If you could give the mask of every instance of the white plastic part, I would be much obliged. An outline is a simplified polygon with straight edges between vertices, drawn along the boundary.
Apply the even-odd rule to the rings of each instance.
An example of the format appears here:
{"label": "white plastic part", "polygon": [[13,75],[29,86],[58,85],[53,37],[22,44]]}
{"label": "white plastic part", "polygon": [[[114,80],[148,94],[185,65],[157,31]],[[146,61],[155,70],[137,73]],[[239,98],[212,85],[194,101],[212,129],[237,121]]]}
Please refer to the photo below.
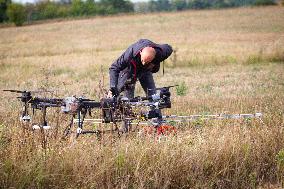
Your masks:
{"label": "white plastic part", "polygon": [[77,134],[81,134],[82,130],[81,128],[77,128]]}
{"label": "white plastic part", "polygon": [[153,101],[156,101],[160,100],[160,95],[161,94],[158,93],[154,94],[151,96]]}
{"label": "white plastic part", "polygon": [[130,101],[129,100],[127,97],[123,97],[122,96],[121,101],[126,102]]}
{"label": "white plastic part", "polygon": [[157,110],[159,107],[159,102],[155,102],[154,105],[156,108]]}
{"label": "white plastic part", "polygon": [[51,126],[45,126],[33,125],[32,128],[34,130],[38,130],[42,128],[45,130],[47,130],[51,129]]}
{"label": "white plastic part", "polygon": [[51,129],[51,126],[43,126],[44,131],[45,130],[47,130]]}
{"label": "white plastic part", "polygon": [[255,117],[262,117],[262,113],[255,113]]}
{"label": "white plastic part", "polygon": [[34,125],[31,127],[35,130],[41,129],[40,128],[40,126],[36,125]]}
{"label": "white plastic part", "polygon": [[26,116],[21,116],[20,119],[20,121],[27,122],[29,122],[31,119],[32,118],[28,115],[24,115]]}

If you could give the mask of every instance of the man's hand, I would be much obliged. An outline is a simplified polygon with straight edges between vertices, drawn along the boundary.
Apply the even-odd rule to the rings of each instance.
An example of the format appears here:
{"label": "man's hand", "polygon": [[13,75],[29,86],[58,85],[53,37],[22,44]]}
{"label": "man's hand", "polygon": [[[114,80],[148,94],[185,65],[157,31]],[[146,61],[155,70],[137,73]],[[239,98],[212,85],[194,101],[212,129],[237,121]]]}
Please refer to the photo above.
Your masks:
{"label": "man's hand", "polygon": [[112,87],[112,89],[111,87],[107,95],[108,98],[117,97],[119,94],[118,89],[116,87]]}
{"label": "man's hand", "polygon": [[107,96],[107,98],[112,98],[113,96],[111,91],[109,89]]}

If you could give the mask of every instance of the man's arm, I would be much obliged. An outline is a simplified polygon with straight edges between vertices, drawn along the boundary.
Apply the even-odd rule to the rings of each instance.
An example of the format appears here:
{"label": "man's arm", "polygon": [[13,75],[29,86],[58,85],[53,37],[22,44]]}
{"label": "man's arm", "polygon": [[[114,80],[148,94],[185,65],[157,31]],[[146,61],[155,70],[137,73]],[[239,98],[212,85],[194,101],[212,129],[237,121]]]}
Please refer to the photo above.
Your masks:
{"label": "man's arm", "polygon": [[164,61],[166,59],[171,55],[173,51],[171,46],[167,44],[164,44],[160,46],[161,50],[160,52],[160,56],[157,65],[156,63],[152,70],[152,73],[155,73],[159,71],[160,67],[160,62]]}
{"label": "man's arm", "polygon": [[164,45],[161,45],[162,52],[161,53],[161,58],[160,62],[164,61],[166,59],[171,55],[173,51],[171,46],[167,44],[162,44]]}
{"label": "man's arm", "polygon": [[114,62],[113,63],[109,69],[110,81],[110,88],[116,88],[118,83],[118,80],[119,72],[126,68],[128,65],[129,60],[130,60],[133,55],[133,50],[131,45],[118,59]]}

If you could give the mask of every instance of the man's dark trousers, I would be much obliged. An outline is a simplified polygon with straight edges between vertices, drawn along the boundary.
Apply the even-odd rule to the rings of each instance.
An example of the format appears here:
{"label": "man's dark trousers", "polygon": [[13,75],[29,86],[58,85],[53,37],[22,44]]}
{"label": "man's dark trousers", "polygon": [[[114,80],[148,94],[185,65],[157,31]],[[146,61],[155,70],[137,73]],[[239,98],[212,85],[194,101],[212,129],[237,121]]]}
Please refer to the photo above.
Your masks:
{"label": "man's dark trousers", "polygon": [[[145,73],[139,77],[138,78],[139,81],[146,95],[148,96],[152,95],[156,93],[156,88],[152,73],[150,71]],[[132,87],[127,87],[127,90],[124,91],[124,96],[130,99],[134,98],[135,84],[134,84],[130,86]],[[118,81],[118,85],[120,86],[124,84],[125,81],[119,77]]]}

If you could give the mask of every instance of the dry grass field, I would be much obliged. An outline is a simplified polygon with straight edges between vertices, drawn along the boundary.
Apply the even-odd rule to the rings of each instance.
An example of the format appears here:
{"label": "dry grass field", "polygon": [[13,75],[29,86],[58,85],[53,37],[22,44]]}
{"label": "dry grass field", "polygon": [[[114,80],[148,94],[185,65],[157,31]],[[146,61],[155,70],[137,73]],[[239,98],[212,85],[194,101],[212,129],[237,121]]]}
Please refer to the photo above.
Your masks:
{"label": "dry grass field", "polygon": [[[99,142],[95,136],[82,136],[73,144],[59,138],[67,118],[51,110],[50,117],[51,124],[60,126],[58,133],[51,132],[46,150],[42,148],[39,134],[22,130],[19,119],[20,105],[13,94],[1,91],[0,122],[0,188],[284,188],[284,8],[279,6],[269,7],[245,8],[218,10],[190,11],[174,13],[163,13],[113,16],[45,23],[20,27],[0,28],[0,89],[22,89],[31,90],[44,89],[55,90],[54,96],[64,97],[72,95],[84,95],[90,98],[100,99],[99,88],[100,83],[108,89],[108,67],[125,49],[130,44],[141,38],[147,38],[157,42],[171,44],[176,51],[165,63],[165,75],[161,71],[154,76],[159,87],[176,84],[185,86],[186,96],[179,96],[173,88],[173,108],[162,111],[166,114],[177,114],[181,115],[215,113],[250,113],[261,112],[265,115],[262,120],[242,120],[198,121],[178,126],[178,135],[158,142],[151,138],[138,138],[135,134],[119,138],[115,136],[106,136]],[[143,94],[139,86],[136,94]]]}

